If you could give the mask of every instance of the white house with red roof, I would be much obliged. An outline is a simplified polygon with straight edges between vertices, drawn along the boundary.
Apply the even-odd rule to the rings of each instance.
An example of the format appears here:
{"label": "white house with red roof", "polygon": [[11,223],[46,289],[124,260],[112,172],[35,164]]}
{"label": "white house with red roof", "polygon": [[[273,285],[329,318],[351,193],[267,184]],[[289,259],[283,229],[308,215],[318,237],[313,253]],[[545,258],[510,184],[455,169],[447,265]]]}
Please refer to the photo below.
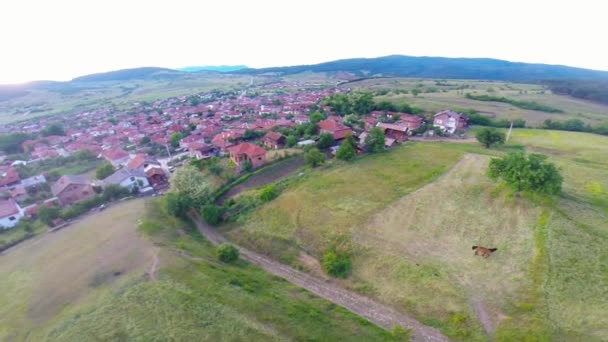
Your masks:
{"label": "white house with red roof", "polygon": [[6,229],[11,228],[18,224],[20,220],[24,215],[23,211],[17,203],[11,198],[7,199],[0,199],[0,229]]}

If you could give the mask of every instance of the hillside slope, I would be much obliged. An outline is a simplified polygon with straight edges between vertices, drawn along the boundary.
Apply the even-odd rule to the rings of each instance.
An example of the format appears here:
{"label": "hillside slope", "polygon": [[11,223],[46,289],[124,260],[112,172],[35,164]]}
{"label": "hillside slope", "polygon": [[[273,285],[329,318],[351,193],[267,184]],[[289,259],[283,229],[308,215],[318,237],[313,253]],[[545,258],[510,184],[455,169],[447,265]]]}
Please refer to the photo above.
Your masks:
{"label": "hillside slope", "polygon": [[318,64],[241,70],[237,72],[254,74],[269,73],[294,74],[308,71],[333,73],[342,72],[350,72],[360,77],[383,76],[425,78],[448,79],[471,79],[517,81],[536,81],[545,79],[574,78],[608,78],[608,71],[600,71],[557,65],[511,62],[502,60],[486,58],[457,58],[435,57],[419,57],[395,55],[375,58],[357,58],[332,61]]}

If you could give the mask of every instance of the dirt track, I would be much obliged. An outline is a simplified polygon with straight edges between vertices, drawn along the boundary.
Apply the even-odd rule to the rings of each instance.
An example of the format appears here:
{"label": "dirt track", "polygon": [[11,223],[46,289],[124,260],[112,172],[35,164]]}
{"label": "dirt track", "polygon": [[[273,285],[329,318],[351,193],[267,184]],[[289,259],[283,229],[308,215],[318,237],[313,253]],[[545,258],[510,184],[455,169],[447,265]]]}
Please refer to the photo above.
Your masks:
{"label": "dirt track", "polygon": [[[394,326],[398,325],[412,330],[412,341],[448,341],[448,339],[437,330],[431,327],[426,326],[416,320],[385,305],[374,301],[369,298],[345,289],[331,282],[325,281],[317,278],[242,247],[237,246],[243,258],[267,271],[332,302],[337,305],[341,306],[383,328],[390,329]],[[200,232],[214,245],[220,244],[229,241],[213,228],[206,224],[197,216],[192,215],[192,218]]]}

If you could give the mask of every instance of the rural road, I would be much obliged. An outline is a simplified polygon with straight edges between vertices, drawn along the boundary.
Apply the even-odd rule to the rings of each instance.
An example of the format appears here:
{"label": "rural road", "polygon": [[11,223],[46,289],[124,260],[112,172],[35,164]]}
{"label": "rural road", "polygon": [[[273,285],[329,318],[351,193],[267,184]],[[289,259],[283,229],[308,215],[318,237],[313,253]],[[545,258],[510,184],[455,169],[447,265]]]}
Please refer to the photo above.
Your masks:
{"label": "rural road", "polygon": [[[337,305],[341,306],[383,328],[390,330],[393,326],[398,325],[412,330],[412,341],[449,341],[446,337],[434,328],[426,326],[416,320],[385,305],[377,302],[369,298],[343,288],[333,283],[322,280],[276,261],[272,259],[242,247],[236,246],[243,258],[267,271],[311,292]],[[206,237],[214,246],[229,241],[216,230],[203,222],[198,215],[192,214],[192,218],[201,234]]]}

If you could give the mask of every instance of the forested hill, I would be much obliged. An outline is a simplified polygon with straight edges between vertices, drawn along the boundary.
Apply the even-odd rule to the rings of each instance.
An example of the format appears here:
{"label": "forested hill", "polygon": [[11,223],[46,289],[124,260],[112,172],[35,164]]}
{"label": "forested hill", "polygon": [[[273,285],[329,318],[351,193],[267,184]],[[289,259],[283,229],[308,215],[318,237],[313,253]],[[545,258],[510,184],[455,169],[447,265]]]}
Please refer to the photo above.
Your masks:
{"label": "forested hill", "polygon": [[180,76],[183,72],[167,68],[151,67],[140,67],[142,68],[125,69],[101,73],[92,74],[78,77],[73,79],[72,82],[90,82],[113,81],[126,81],[136,79],[153,79],[172,78]]}
{"label": "forested hill", "polygon": [[608,104],[608,79],[588,79],[584,80],[578,79],[555,79],[553,80],[548,80],[544,82],[554,93],[571,96],[584,99]]}
{"label": "forested hill", "polygon": [[308,71],[317,72],[350,72],[360,77],[375,76],[384,76],[459,79],[500,80],[511,81],[538,81],[548,79],[581,78],[588,79],[608,79],[608,72],[557,65],[522,63],[486,58],[456,58],[434,57],[417,57],[396,55],[376,58],[359,58],[339,60],[324,63],[309,65],[240,70],[236,73],[260,74],[265,73],[294,74]]}

